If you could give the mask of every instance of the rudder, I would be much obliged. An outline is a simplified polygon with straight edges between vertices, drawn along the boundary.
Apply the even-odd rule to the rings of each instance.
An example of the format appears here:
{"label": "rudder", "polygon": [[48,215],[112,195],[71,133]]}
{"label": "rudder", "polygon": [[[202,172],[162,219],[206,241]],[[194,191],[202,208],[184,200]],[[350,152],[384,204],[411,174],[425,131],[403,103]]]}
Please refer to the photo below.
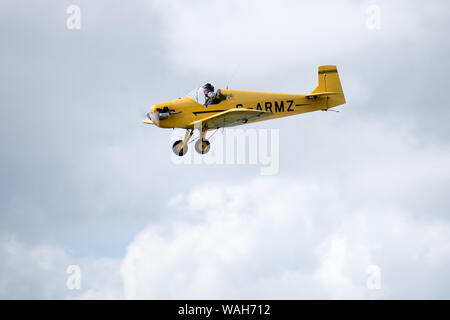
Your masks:
{"label": "rudder", "polygon": [[318,79],[319,83],[315,90],[312,91],[311,94],[315,94],[325,92],[336,93],[329,96],[328,105],[329,108],[335,106],[347,103],[346,102],[338,73],[336,66],[332,65],[325,65],[323,66],[319,66],[318,71]]}

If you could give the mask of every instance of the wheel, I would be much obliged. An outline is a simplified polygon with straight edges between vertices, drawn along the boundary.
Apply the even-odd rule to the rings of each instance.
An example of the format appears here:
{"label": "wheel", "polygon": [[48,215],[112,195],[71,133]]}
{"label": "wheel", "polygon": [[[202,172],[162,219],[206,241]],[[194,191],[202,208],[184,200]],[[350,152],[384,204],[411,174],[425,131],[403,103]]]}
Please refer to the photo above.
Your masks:
{"label": "wheel", "polygon": [[188,149],[187,143],[182,149],[181,147],[183,142],[182,140],[178,140],[173,144],[172,149],[175,154],[179,156],[183,156],[187,153]]}
{"label": "wheel", "polygon": [[208,140],[204,139],[198,139],[196,143],[195,144],[195,149],[198,153],[202,154],[206,154],[210,149],[210,143]]}

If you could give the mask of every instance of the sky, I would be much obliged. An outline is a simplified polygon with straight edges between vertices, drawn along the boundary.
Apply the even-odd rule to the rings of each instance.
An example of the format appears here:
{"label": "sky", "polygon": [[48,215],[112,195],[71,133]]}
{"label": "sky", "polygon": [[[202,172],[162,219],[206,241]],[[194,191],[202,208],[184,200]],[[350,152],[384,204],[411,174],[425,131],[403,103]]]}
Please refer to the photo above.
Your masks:
{"label": "sky", "polygon": [[[450,28],[449,1],[236,1],[115,1],[111,0],[25,1],[3,0],[0,5],[0,104],[3,122],[0,128],[0,299],[441,299],[450,299],[450,203],[448,195],[450,184],[450,113],[447,96],[450,45],[447,32]],[[176,163],[170,145],[185,132],[144,125],[142,121],[153,104],[185,96],[192,88],[209,82],[220,88],[305,94],[317,87],[317,68],[321,65],[337,65],[347,103],[332,112],[315,112],[241,127],[244,133],[275,133],[277,164],[274,174],[262,175],[263,163]],[[214,157],[219,140],[235,129],[227,129],[211,138],[212,150],[204,159]],[[73,4],[80,10],[80,28],[69,29]],[[71,286],[76,275],[79,286]]]}

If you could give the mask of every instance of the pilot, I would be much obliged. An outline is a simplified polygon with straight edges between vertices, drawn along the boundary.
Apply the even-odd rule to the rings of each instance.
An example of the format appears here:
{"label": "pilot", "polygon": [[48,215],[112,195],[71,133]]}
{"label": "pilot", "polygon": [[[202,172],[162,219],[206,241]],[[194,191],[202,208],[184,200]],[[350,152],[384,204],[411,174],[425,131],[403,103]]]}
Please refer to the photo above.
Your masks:
{"label": "pilot", "polygon": [[206,98],[205,105],[217,104],[218,103],[225,99],[227,98],[218,90],[217,93],[214,93],[214,86],[213,86],[209,83],[208,83],[203,86],[205,97]]}
{"label": "pilot", "polygon": [[214,85],[213,87],[210,83],[206,83],[203,87],[204,92],[206,100],[205,105],[210,105],[214,99],[216,95],[214,92]]}

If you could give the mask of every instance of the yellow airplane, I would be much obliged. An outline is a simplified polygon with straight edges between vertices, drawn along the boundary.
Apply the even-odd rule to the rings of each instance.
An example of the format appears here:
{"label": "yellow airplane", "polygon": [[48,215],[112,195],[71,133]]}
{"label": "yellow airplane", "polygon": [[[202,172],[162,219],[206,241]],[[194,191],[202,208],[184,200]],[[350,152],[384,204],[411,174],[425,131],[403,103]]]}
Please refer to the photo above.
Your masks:
{"label": "yellow airplane", "polygon": [[230,127],[265,120],[267,120],[320,110],[325,111],[333,107],[346,103],[336,66],[327,65],[318,67],[318,86],[310,94],[289,94],[220,89],[215,93],[213,86],[209,83],[190,92],[186,97],[175,100],[153,105],[144,123],[156,125],[161,128],[185,128],[186,132],[184,139],[176,141],[172,148],[175,154],[181,156],[186,155],[188,148],[188,144],[195,130],[199,129],[199,138],[195,145],[196,151],[203,155],[210,150],[210,143],[206,138],[207,131],[226,127]]}

